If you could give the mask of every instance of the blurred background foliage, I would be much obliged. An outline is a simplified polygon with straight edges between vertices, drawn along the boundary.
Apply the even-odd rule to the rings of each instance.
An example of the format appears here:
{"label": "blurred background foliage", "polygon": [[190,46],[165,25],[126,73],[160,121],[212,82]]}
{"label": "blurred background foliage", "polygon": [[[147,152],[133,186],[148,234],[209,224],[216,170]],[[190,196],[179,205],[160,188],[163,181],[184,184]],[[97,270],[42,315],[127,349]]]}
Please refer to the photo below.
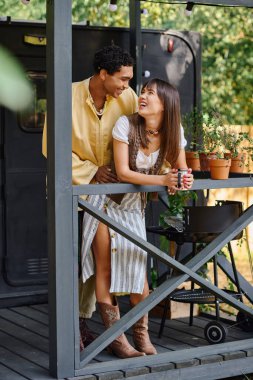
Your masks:
{"label": "blurred background foliage", "polygon": [[7,50],[4,47],[0,46],[0,104],[14,111],[21,111],[27,109],[31,104],[33,97],[33,91],[31,83],[27,78],[25,72],[23,68],[17,59]]}
{"label": "blurred background foliage", "polygon": [[[253,99],[252,95],[253,81],[253,10],[248,8],[234,7],[216,7],[195,5],[191,17],[186,17],[184,13],[185,4],[166,4],[164,0],[154,1],[141,1],[141,8],[149,11],[147,15],[142,14],[142,28],[156,29],[194,30],[201,33],[203,41],[202,72],[202,102],[204,110],[214,108],[225,117],[230,124],[253,125]],[[118,8],[116,12],[109,12],[108,7],[109,0],[72,0],[72,7],[73,23],[80,23],[89,20],[91,25],[125,27],[129,26],[128,8],[129,2],[125,0],[118,0]],[[21,1],[13,0],[0,0],[0,16],[10,16],[14,19],[37,20],[45,20],[46,14],[46,0],[31,0],[29,5],[24,5]]]}

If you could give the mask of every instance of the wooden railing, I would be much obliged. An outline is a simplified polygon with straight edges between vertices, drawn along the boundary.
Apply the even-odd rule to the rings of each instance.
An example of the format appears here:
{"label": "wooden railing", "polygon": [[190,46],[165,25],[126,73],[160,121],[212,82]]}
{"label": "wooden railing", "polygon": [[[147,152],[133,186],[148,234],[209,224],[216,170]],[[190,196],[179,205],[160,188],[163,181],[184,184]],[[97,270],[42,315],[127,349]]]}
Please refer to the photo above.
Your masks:
{"label": "wooden railing", "polygon": [[[141,186],[126,184],[105,184],[101,185],[95,185],[73,186],[73,193],[74,250],[76,260],[78,255],[78,231],[77,212],[78,206],[138,246],[146,251],[153,257],[177,270],[180,274],[165,281],[143,301],[132,309],[126,314],[116,323],[102,334],[83,351],[80,356],[80,361],[76,359],[76,376],[87,374],[95,367],[97,372],[114,370],[122,368],[123,360],[103,363],[103,366],[95,365],[88,365],[89,362],[118,336],[134,324],[141,316],[145,314],[170,294],[181,284],[189,278],[202,287],[208,290],[220,299],[248,315],[253,316],[253,310],[248,306],[237,300],[225,292],[198,275],[197,271],[206,263],[223,247],[235,236],[244,229],[247,225],[253,221],[253,206],[251,206],[229,227],[185,265],[183,265],[156,247],[125,228],[117,223],[106,214],[100,211],[86,201],[82,199],[78,196],[86,194],[109,194],[145,191],[145,192],[164,191],[165,187],[155,186]],[[253,181],[250,175],[240,176],[226,180],[216,181],[205,178],[195,181],[192,190],[199,190],[217,188],[232,188],[253,187]],[[143,366],[150,358],[127,359],[127,365],[131,362],[131,366]],[[75,301],[75,320],[76,336],[78,336],[78,298],[76,292]],[[78,281],[78,272],[76,268],[74,277],[76,285]],[[151,361],[159,362],[159,355],[156,355]],[[76,358],[79,358],[78,345],[76,343]]]}

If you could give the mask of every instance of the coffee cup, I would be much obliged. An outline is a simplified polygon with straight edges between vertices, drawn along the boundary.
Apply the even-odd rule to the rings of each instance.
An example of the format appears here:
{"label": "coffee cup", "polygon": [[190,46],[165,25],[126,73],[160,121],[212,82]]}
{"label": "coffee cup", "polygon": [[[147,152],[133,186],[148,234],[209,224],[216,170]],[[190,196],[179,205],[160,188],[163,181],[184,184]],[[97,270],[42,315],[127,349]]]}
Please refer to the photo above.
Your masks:
{"label": "coffee cup", "polygon": [[188,174],[188,169],[178,169],[178,180],[177,187],[180,188],[182,187],[182,180],[184,175],[187,174]]}

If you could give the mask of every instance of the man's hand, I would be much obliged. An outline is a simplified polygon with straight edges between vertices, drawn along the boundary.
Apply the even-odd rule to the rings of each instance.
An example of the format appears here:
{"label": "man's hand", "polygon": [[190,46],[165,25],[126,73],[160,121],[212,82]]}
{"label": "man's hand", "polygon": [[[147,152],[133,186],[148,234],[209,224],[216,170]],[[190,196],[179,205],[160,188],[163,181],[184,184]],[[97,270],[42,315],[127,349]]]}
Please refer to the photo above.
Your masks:
{"label": "man's hand", "polygon": [[110,166],[105,165],[98,168],[97,172],[94,178],[99,183],[118,183],[119,181],[116,175],[117,174],[112,173],[111,170]]}

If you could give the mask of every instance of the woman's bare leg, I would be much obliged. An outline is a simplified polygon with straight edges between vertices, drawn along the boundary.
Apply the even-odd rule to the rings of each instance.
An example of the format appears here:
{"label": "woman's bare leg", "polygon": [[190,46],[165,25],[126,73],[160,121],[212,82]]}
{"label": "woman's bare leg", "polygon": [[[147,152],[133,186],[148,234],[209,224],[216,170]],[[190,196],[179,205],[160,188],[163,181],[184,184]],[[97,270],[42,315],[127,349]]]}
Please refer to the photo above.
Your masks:
{"label": "woman's bare leg", "polygon": [[[118,306],[113,297],[109,292],[111,279],[111,252],[110,237],[108,228],[105,224],[100,223],[93,241],[92,246],[93,251],[96,263],[96,295],[102,319],[106,328],[108,328],[120,319],[120,315]],[[114,354],[121,358],[128,358],[142,356],[145,354],[136,350],[130,345],[124,333],[118,337],[109,345]]]}
{"label": "woman's bare leg", "polygon": [[146,298],[149,294],[149,287],[148,283],[147,278],[145,280],[143,292],[142,294],[132,293],[130,295],[130,301],[132,306],[134,306]]}
{"label": "woman's bare leg", "polygon": [[101,223],[99,223],[97,231],[92,244],[92,248],[95,259],[96,265],[96,297],[98,302],[102,303],[113,304],[113,298],[109,292],[111,280],[111,249],[110,236],[109,231],[107,226]]}

